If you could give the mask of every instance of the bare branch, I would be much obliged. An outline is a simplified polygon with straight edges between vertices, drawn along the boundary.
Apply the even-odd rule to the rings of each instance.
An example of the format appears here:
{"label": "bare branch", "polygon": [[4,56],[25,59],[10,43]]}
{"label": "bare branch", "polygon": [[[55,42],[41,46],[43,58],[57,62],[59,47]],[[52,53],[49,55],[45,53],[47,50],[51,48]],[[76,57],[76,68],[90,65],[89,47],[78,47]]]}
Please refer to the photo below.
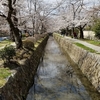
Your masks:
{"label": "bare branch", "polygon": [[7,18],[7,16],[0,11],[0,16],[4,18]]}
{"label": "bare branch", "polygon": [[9,6],[5,3],[2,4],[2,5],[7,7]]}
{"label": "bare branch", "polygon": [[16,0],[14,0],[13,3],[14,5],[16,2]]}

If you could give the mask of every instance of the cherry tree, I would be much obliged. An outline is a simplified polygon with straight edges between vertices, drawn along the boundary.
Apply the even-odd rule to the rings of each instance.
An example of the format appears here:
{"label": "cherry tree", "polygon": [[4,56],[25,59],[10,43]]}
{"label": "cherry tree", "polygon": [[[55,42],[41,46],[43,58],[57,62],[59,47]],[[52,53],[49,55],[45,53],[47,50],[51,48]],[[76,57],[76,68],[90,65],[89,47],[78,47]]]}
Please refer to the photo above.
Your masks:
{"label": "cherry tree", "polygon": [[[56,4],[50,4],[42,0],[27,0],[28,8],[28,10],[30,17],[29,16],[30,22],[28,23],[31,23],[33,30],[33,35],[37,33],[42,33],[46,32],[48,28],[50,28],[49,24],[50,26],[50,23],[51,19],[52,21],[52,15],[57,11],[55,10],[59,8],[59,7],[62,3],[63,2],[59,2]],[[63,1],[65,0],[61,0]]]}
{"label": "cherry tree", "polygon": [[17,4],[16,2],[18,1],[14,0],[9,0],[5,1],[7,0],[2,0],[1,2],[1,6],[2,8],[0,12],[0,16],[6,19],[9,25],[10,29],[10,34],[13,39],[14,40],[16,44],[16,48],[18,49],[22,47],[22,42],[20,33],[18,27],[18,18],[16,16],[17,12],[16,8]]}
{"label": "cherry tree", "polygon": [[83,0],[70,0],[68,1],[67,1],[60,7],[58,12],[59,12],[57,16],[58,17],[55,17],[56,20],[55,23],[56,28],[58,26],[60,28],[64,28],[68,29],[68,28],[72,30],[72,34],[73,32],[74,34],[75,28],[78,28],[80,32],[80,38],[84,38],[83,31],[84,27],[88,24],[90,23],[91,19],[91,15],[92,14],[88,13],[88,11],[86,7],[86,3],[85,5]]}

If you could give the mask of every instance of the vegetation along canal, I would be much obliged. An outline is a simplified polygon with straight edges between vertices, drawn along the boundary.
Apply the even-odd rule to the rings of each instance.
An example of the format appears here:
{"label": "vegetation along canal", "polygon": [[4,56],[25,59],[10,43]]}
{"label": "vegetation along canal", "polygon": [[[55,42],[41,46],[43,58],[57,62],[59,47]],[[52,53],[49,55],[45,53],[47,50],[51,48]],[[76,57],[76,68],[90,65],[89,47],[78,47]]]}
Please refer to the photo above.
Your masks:
{"label": "vegetation along canal", "polygon": [[50,37],[48,41],[46,46],[44,55],[43,60],[44,61],[41,61],[38,68],[37,73],[34,79],[34,84],[29,91],[29,95],[28,93],[26,100],[100,100],[100,94],[96,92],[92,86],[88,81],[82,74],[80,70],[78,69],[73,68],[71,63],[69,62],[69,58],[66,58],[65,54],[61,51],[59,46],[53,38],[54,37]]}

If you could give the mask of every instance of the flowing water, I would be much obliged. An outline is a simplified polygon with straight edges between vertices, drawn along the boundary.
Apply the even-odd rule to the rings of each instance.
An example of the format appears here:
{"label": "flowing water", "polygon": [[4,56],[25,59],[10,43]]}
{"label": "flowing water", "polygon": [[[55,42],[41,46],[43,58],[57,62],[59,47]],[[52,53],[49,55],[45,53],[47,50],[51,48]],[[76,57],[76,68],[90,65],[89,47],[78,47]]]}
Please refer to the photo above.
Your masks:
{"label": "flowing water", "polygon": [[[37,73],[34,79],[34,84],[30,90],[29,89],[29,94],[27,95],[27,99],[25,100],[93,100],[89,94],[86,90],[79,78],[77,76],[75,72],[68,61],[65,56],[61,51],[58,44],[56,42],[53,38],[54,37],[50,37],[48,41],[46,46],[44,55],[43,59],[40,63],[38,67]],[[97,100],[99,100],[98,98]]]}

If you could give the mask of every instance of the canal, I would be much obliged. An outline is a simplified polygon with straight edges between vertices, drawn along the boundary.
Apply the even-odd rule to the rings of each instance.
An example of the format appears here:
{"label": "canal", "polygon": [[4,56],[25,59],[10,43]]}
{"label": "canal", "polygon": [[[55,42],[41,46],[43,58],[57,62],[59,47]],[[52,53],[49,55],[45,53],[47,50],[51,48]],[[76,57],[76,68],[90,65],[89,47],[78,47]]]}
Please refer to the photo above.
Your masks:
{"label": "canal", "polygon": [[[37,74],[35,76],[34,81],[34,85],[30,88],[29,93],[27,96],[26,100],[100,100],[100,95],[96,92],[92,86],[88,81],[87,79],[84,79],[85,78],[83,74],[83,77],[81,72],[81,71],[77,69],[77,70],[70,65],[72,65],[66,57],[66,55],[61,51],[59,46],[55,40],[54,41],[53,37],[50,37],[47,43],[44,54],[43,61],[42,59],[38,67]],[[80,72],[81,74],[79,74]],[[82,79],[83,78],[83,81]]]}

